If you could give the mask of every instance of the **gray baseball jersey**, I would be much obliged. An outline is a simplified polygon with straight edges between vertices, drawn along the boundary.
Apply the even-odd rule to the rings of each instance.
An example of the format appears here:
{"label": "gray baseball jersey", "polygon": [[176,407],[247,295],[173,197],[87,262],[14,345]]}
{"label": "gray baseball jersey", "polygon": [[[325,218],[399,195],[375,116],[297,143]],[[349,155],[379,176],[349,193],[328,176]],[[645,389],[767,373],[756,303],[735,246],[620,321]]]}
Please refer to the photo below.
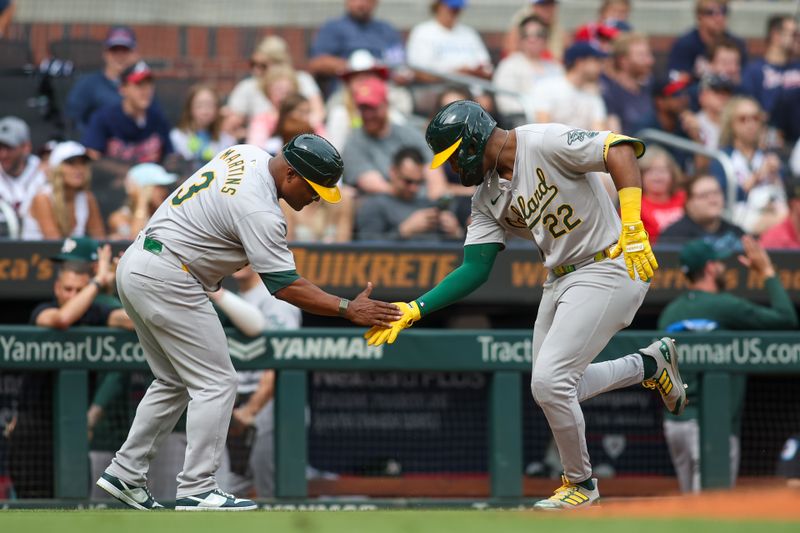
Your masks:
{"label": "gray baseball jersey", "polygon": [[285,272],[295,269],[294,259],[286,241],[286,222],[278,203],[276,187],[266,165],[271,156],[253,145],[236,145],[220,153],[196,172],[167,199],[154,214],[146,228],[147,235],[160,241],[181,260],[191,274],[208,290],[218,290],[221,280],[249,263],[257,273]]}
{"label": "gray baseball jersey", "polygon": [[472,199],[472,221],[468,228],[465,244],[506,243],[506,232],[535,242],[539,249],[545,266],[549,268],[582,260],[592,256],[618,240],[621,227],[619,216],[599,178],[590,173],[605,171],[604,154],[609,142],[619,137],[609,132],[584,131],[559,124],[532,124],[516,128],[517,141],[516,156],[512,181],[500,180],[496,173],[479,185]]}

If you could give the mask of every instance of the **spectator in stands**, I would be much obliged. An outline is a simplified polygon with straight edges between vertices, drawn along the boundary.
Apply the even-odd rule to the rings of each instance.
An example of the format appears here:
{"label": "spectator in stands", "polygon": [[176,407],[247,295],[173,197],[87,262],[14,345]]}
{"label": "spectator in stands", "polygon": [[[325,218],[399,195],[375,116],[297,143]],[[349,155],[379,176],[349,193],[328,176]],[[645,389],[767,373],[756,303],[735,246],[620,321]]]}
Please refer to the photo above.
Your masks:
{"label": "spectator in stands", "polygon": [[108,224],[111,239],[132,241],[147,224],[154,213],[170,193],[171,187],[177,182],[177,176],[168,172],[161,166],[155,163],[140,163],[130,168],[125,180],[125,188],[128,200],[127,204],[109,215]]}
{"label": "spectator in stands", "polygon": [[68,96],[65,109],[66,114],[80,134],[85,131],[94,112],[104,107],[119,103],[121,98],[119,93],[120,77],[123,71],[136,62],[137,56],[136,50],[137,44],[135,34],[131,28],[124,26],[115,26],[110,29],[104,42],[103,62],[104,66],[103,70],[85,74],[79,77],[72,88]]}
{"label": "spectator in stands", "polygon": [[303,133],[314,133],[315,131],[310,122],[310,105],[307,99],[299,93],[295,93],[289,95],[281,102],[275,127],[271,137],[265,141],[262,147],[272,155],[276,155],[287,142],[297,135]]}
{"label": "spectator in stands", "polygon": [[[9,446],[10,471],[15,490],[19,498],[53,498],[52,449],[52,379],[49,373],[27,373],[22,381],[17,414],[13,420]],[[54,283],[54,300],[41,304],[35,308],[30,317],[30,325],[54,328],[63,330],[73,326],[98,326],[119,327],[132,330],[133,324],[123,309],[112,310],[94,301],[99,292],[113,281],[114,275],[110,246],[106,245],[97,249],[98,262],[97,270],[93,277],[90,263],[82,261],[65,262],[60,267]]]}
{"label": "spectator in stands", "polygon": [[[275,65],[261,78],[261,87],[272,107],[269,111],[265,111],[252,117],[247,131],[247,142],[264,148],[269,140],[275,133],[281,106],[284,100],[291,95],[298,93],[299,85],[295,70],[287,65]],[[322,122],[316,122],[311,109],[309,108],[308,119],[315,133],[325,135],[324,127]]]}
{"label": "spectator in stands", "polygon": [[785,89],[777,98],[770,119],[770,125],[776,129],[784,146],[794,146],[800,139],[800,87],[785,88]]}
{"label": "spectator in stands", "polygon": [[607,129],[607,114],[605,104],[596,89],[602,69],[605,53],[586,42],[578,42],[569,47],[565,53],[566,76],[562,77],[550,77],[535,86],[530,96],[530,108],[535,115],[529,118],[531,122],[557,122],[583,129],[597,131]]}
{"label": "spectator in stands", "polygon": [[57,145],[50,157],[49,182],[33,198],[28,212],[23,219],[22,238],[26,240],[61,239],[72,236],[77,237],[88,235],[97,239],[105,238],[105,228],[98,204],[93,193],[89,190],[91,175],[87,151],[85,147],[73,141],[68,141]]}
{"label": "spectator in stands", "polygon": [[222,117],[220,111],[220,99],[214,88],[206,84],[196,84],[189,89],[177,127],[170,132],[170,139],[174,149],[192,168],[198,168],[212,159],[218,152],[235,144],[237,140],[221,129],[222,123]]}
{"label": "spectator in stands", "polygon": [[[433,156],[423,136],[417,129],[405,124],[394,124],[389,119],[386,82],[373,78],[363,81],[354,88],[353,97],[361,115],[363,125],[350,134],[343,153],[343,159],[345,163],[344,177],[345,183],[358,188],[361,192],[369,194],[390,194],[392,189],[389,180],[389,171],[393,155],[401,148],[411,146],[416,147],[424,156],[426,163],[430,162]],[[441,169],[431,169],[426,166],[424,173],[427,197],[435,199],[444,194],[446,187],[446,180]]]}
{"label": "spectator in stands", "polygon": [[[757,102],[751,98],[739,96],[731,99],[723,112],[720,139],[720,149],[730,156],[733,169],[733,177],[737,186],[737,203],[735,207],[733,221],[742,227],[748,233],[759,234],[784,218],[787,212],[782,176],[785,170],[781,161],[776,153],[763,151],[760,146],[765,134],[765,115]],[[727,179],[720,163],[716,160],[711,163],[710,172],[717,177],[723,189],[727,191]]]}
{"label": "spectator in stands", "polygon": [[618,36],[613,42],[611,52],[611,63],[601,79],[601,93],[609,115],[609,129],[631,135],[636,133],[635,128],[644,118],[653,113],[652,78],[654,59],[647,37],[640,33],[630,32]]}
{"label": "spectator in stands", "polygon": [[15,12],[16,5],[14,0],[2,0],[0,3],[0,39],[6,36]]}
{"label": "spectator in stands", "polygon": [[449,197],[436,204],[418,195],[419,189],[425,182],[424,171],[425,162],[422,153],[415,147],[401,149],[394,155],[389,173],[391,192],[387,194],[372,195],[364,199],[358,209],[356,221],[358,240],[427,241],[458,240],[463,237],[465,231],[449,208]]}
{"label": "spectator in stands", "polygon": [[723,38],[734,41],[740,52],[740,69],[746,62],[746,47],[743,40],[730,34],[727,30],[728,0],[697,0],[695,11],[697,26],[677,39],[673,44],[668,61],[668,68],[670,74],[679,73],[687,73],[698,79],[707,71],[712,47]]}
{"label": "spectator in stands", "polygon": [[498,63],[493,79],[494,84],[497,88],[520,93],[518,98],[502,95],[496,97],[498,111],[502,114],[508,116],[525,116],[524,100],[538,83],[550,77],[563,77],[563,69],[557,62],[541,57],[545,50],[548,34],[547,26],[534,14],[520,21],[519,30],[520,41],[519,49]]}
{"label": "spectator in stands", "polygon": [[341,76],[343,82],[342,86],[331,95],[327,102],[326,138],[341,151],[346,143],[347,138],[352,130],[361,126],[361,116],[353,100],[352,94],[353,88],[368,78],[377,78],[387,82],[390,119],[396,123],[405,123],[413,108],[413,100],[407,89],[392,83],[389,69],[367,50],[361,49],[354,51],[348,60],[347,69]]}
{"label": "spectator in stands", "polygon": [[[277,111],[263,90],[263,78],[273,66],[293,67],[288,46],[285,40],[277,36],[268,36],[262,40],[253,52],[250,62],[251,66],[251,76],[239,82],[230,93],[226,107],[228,119],[225,130],[230,132],[245,127],[253,116],[272,111]],[[319,87],[313,77],[307,72],[300,70],[294,70],[298,86],[297,91],[308,99],[312,109],[313,124],[317,124],[322,122],[325,116],[325,107]]]}
{"label": "spectator in stands", "polygon": [[309,69],[314,75],[332,77],[341,75],[347,69],[347,61],[353,52],[359,49],[366,49],[375,57],[391,68],[405,64],[405,53],[400,33],[390,23],[372,18],[379,0],[345,0],[346,13],[342,17],[327,21],[320,29],[311,47],[311,59],[309,63]]}
{"label": "spectator in stands", "polygon": [[562,59],[565,47],[568,41],[568,37],[558,21],[558,0],[529,0],[528,5],[520,9],[512,16],[510,26],[504,38],[503,45],[503,56],[507,56],[520,49],[520,40],[519,25],[521,21],[529,16],[534,15],[544,23],[548,31],[547,47],[542,56],[545,59],[552,59],[558,61]]}
{"label": "spectator in stands", "polygon": [[575,30],[574,41],[586,41],[610,53],[612,43],[621,33],[633,31],[628,21],[631,7],[630,0],[603,0],[600,6],[597,20],[590,22],[579,27]]}
{"label": "spectator in stands", "polygon": [[782,222],[765,231],[761,236],[760,243],[763,247],[770,249],[785,249],[800,250],[800,175],[796,175],[786,181],[786,195],[788,199],[789,212]]}
{"label": "spectator in stands", "polygon": [[[413,68],[418,67],[441,72],[453,72],[490,79],[493,71],[493,67],[489,53],[479,33],[474,29],[458,22],[460,14],[467,5],[467,0],[434,0],[431,9],[434,18],[418,24],[411,29],[406,46],[406,53],[409,65]],[[437,78],[419,73],[418,79],[428,81]]]}
{"label": "spectator in stands", "polygon": [[121,84],[119,90],[122,97],[121,102],[103,107],[92,115],[89,125],[83,135],[83,142],[93,160],[105,157],[131,164],[146,162],[161,162],[174,151],[169,137],[170,127],[167,119],[158,106],[154,105],[154,84],[153,73],[146,63],[139,61],[124,70],[121,75]]}
{"label": "spectator in stands", "polygon": [[662,230],[679,219],[684,215],[684,205],[686,201],[686,194],[681,186],[683,181],[681,170],[675,161],[665,149],[655,145],[649,147],[644,155],[639,161],[642,178],[642,221],[652,243],[656,242]]}
{"label": "spectator in stands", "polygon": [[699,141],[707,148],[715,150],[719,147],[719,142],[723,111],[734,93],[735,85],[730,79],[716,74],[708,73],[700,80],[698,98],[700,109],[695,116],[697,130],[699,134]]}
{"label": "spectator in stands", "polygon": [[[217,474],[221,489],[228,491],[249,493],[254,489],[257,496],[263,498],[274,497],[274,414],[273,403],[275,380],[274,370],[261,371],[238,371],[237,375],[239,382],[228,441],[228,453],[223,455],[221,467]],[[302,316],[299,308],[273,297],[249,265],[232,275],[238,287],[238,295],[223,289],[210,295],[219,311],[223,313],[238,330],[247,335],[254,336],[264,331],[295,330],[301,328]],[[244,453],[236,454],[242,448]]]}
{"label": "spectator in stands", "polygon": [[[690,78],[684,74],[673,80],[667,77],[657,78],[652,85],[653,103],[653,113],[644,117],[633,129],[637,132],[648,127],[688,139],[699,139],[699,130],[692,129],[694,117],[689,108],[689,96],[687,90],[690,83]],[[670,147],[665,147],[678,163],[684,173],[691,167],[691,156],[688,152]]]}
{"label": "spectator in stands", "polygon": [[800,61],[793,57],[794,50],[798,36],[798,23],[791,15],[774,15],[768,19],[766,35],[767,46],[763,58],[754,59],[745,68],[742,78],[743,91],[757,100],[767,113],[771,113],[778,98],[785,89],[800,86]]}
{"label": "spectator in stands", "polygon": [[[726,266],[722,261],[731,254],[730,250],[716,248],[701,240],[691,241],[684,246],[680,255],[681,267],[689,283],[688,290],[665,307],[658,320],[659,329],[669,331],[750,330],[792,330],[798,327],[798,318],[793,304],[782,284],[767,253],[750,236],[744,236],[741,241],[743,252],[738,259],[749,271],[748,280],[753,278],[763,281],[769,298],[770,306],[760,306],[725,292]],[[700,490],[700,454],[697,397],[699,376],[691,372],[683,372],[684,381],[688,386],[688,405],[680,417],[665,413],[664,428],[665,436],[682,492],[696,492]],[[739,438],[746,386],[746,374],[731,375],[729,395],[731,410],[730,461],[732,486],[737,478],[740,453]]]}
{"label": "spectator in stands", "polygon": [[727,38],[723,38],[713,45],[710,50],[709,57],[709,63],[705,73],[719,76],[730,80],[734,85],[736,92],[740,92],[742,76],[742,53],[737,41]]}
{"label": "spectator in stands", "polygon": [[17,117],[8,116],[0,119],[0,238],[18,239],[21,234],[21,219],[28,211],[35,195],[46,182],[45,174],[40,167],[40,159],[31,153],[30,131],[26,123]]}
{"label": "spectator in stands", "polygon": [[713,175],[702,174],[697,176],[688,183],[684,216],[663,230],[660,237],[660,243],[682,243],[690,240],[702,238],[720,248],[737,249],[740,238],[744,233],[741,228],[725,220],[722,216],[725,203],[723,191],[717,179]]}

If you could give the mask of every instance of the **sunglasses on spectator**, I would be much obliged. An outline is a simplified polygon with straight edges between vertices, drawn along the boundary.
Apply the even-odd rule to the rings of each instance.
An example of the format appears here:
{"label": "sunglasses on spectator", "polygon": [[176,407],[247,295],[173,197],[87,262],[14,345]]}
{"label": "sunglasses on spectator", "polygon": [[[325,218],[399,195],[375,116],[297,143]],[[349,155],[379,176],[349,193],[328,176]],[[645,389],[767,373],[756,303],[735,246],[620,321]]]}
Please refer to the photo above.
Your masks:
{"label": "sunglasses on spectator", "polygon": [[712,16],[727,16],[728,12],[727,6],[722,6],[715,8],[708,8],[700,9],[699,12],[700,15],[709,17]]}
{"label": "sunglasses on spectator", "polygon": [[763,117],[759,114],[745,114],[743,115],[739,115],[735,117],[736,122],[740,123],[753,122],[761,122]]}
{"label": "sunglasses on spectator", "polygon": [[407,185],[410,186],[420,186],[424,183],[424,179],[419,180],[405,177],[401,177],[402,181]]}
{"label": "sunglasses on spectator", "polygon": [[250,65],[251,69],[255,69],[264,70],[268,69],[270,63],[257,61],[251,59],[250,61]]}
{"label": "sunglasses on spectator", "polygon": [[541,31],[536,31],[525,33],[522,37],[526,39],[529,38],[538,38],[545,39],[549,36],[546,30],[539,30]]}

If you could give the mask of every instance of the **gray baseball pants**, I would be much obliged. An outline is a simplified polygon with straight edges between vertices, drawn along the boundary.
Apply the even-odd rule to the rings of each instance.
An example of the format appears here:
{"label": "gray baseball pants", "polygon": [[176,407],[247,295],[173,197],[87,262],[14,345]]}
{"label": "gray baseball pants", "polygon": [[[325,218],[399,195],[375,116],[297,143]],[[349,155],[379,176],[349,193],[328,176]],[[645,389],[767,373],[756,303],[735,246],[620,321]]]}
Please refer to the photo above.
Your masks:
{"label": "gray baseball pants", "polygon": [[128,437],[108,468],[107,472],[133,485],[145,485],[151,460],[188,405],[186,429],[187,446],[182,470],[178,475],[177,498],[194,495],[218,488],[215,476],[223,453],[236,393],[237,379],[229,354],[225,335],[219,319],[202,287],[196,279],[182,269],[180,261],[165,248],[158,256],[142,248],[143,238],[141,234],[121,258],[116,277],[120,299],[133,322],[148,363],[155,378],[138,407]]}
{"label": "gray baseball pants", "polygon": [[591,364],[594,359],[619,330],[629,325],[643,300],[650,285],[638,280],[630,280],[621,255],[618,259],[589,264],[564,276],[550,279],[545,283],[533,334],[533,364],[531,388],[534,399],[544,412],[553,435],[567,480],[581,482],[591,477],[592,471],[585,436],[585,424],[580,402],[605,392],[639,383],[643,380],[643,367],[641,357],[636,353],[610,361]]}

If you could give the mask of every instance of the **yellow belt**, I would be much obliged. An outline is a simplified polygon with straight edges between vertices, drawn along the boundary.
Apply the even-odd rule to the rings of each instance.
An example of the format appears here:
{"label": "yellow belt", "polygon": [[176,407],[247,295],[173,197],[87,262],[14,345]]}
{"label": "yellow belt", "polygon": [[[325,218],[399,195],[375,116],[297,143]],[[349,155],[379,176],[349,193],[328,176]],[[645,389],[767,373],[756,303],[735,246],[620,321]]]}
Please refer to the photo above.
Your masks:
{"label": "yellow belt", "polygon": [[591,257],[587,259],[574,264],[561,265],[552,268],[553,274],[557,277],[561,277],[578,269],[589,264],[600,262],[608,258],[608,248],[598,252]]}

